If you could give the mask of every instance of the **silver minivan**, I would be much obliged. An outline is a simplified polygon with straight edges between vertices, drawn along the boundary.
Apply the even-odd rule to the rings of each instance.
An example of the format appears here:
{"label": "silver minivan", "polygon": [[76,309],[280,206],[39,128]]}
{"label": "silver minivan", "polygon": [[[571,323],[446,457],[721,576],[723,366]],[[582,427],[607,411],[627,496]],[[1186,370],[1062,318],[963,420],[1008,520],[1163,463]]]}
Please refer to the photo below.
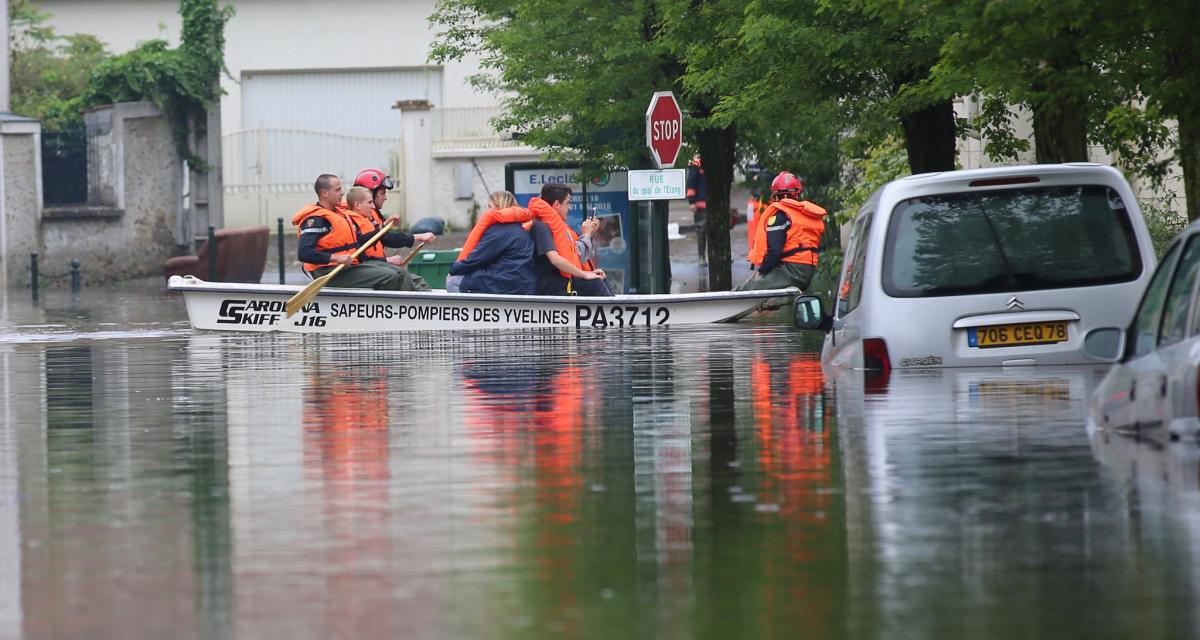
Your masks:
{"label": "silver minivan", "polygon": [[842,274],[831,315],[814,295],[796,299],[796,326],[827,331],[821,359],[831,366],[886,370],[937,367],[1093,363],[1082,351],[1083,339],[1093,328],[1127,325],[1156,263],[1152,242],[1130,186],[1117,170],[1093,163],[1016,166],[916,175],[893,181],[877,190],[851,221]]}

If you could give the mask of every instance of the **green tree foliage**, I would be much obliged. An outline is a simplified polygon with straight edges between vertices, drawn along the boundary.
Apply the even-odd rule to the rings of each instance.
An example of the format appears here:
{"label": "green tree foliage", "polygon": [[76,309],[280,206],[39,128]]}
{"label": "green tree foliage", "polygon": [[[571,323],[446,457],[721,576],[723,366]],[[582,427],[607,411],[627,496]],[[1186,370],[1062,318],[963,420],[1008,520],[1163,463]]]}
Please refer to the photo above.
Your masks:
{"label": "green tree foliage", "polygon": [[953,169],[955,129],[951,105],[954,91],[914,93],[909,89],[925,80],[936,61],[943,39],[943,22],[899,11],[870,0],[783,0],[779,3],[756,0],[746,4],[740,33],[741,55],[724,62],[729,67],[746,67],[743,87],[724,101],[721,107],[737,114],[765,102],[810,103],[833,103],[841,110],[848,129],[878,132],[882,136],[894,130],[902,131],[913,172]]}
{"label": "green tree foliage", "polygon": [[[678,0],[636,0],[626,3],[599,3],[576,0],[441,0],[430,21],[441,32],[430,56],[437,61],[457,60],[469,55],[480,55],[484,72],[472,80],[477,86],[497,92],[505,98],[506,114],[493,124],[522,132],[525,141],[556,156],[571,156],[590,170],[648,166],[644,142],[644,114],[652,92],[671,89],[680,100],[686,116],[685,133],[704,158],[711,210],[728,211],[729,189],[736,152],[736,122],[711,120],[713,110],[723,93],[720,87],[687,86],[683,79],[688,72],[685,56],[702,40],[720,49],[722,40],[712,41],[721,32],[736,28],[717,19],[731,14],[734,1],[685,3]],[[710,284],[717,289],[729,286],[728,216],[710,216]]]}
{"label": "green tree foliage", "polygon": [[224,25],[233,15],[232,6],[219,7],[216,0],[181,0],[182,40],[180,47],[171,49],[166,41],[158,39],[144,42],[131,51],[109,58],[96,69],[82,97],[83,102],[90,106],[126,101],[150,100],[163,109],[172,122],[177,150],[194,166],[204,169],[205,163],[190,151],[187,140],[191,122],[222,95],[218,80],[224,67]]}
{"label": "green tree foliage", "polygon": [[82,34],[60,36],[45,24],[49,16],[27,0],[9,0],[10,39],[11,65],[10,69],[11,109],[13,113],[41,120],[44,130],[53,131],[80,125],[85,105],[80,99],[91,75],[107,56],[103,44],[93,36]]}
{"label": "green tree foliage", "polygon": [[895,136],[889,136],[875,143],[869,143],[859,139],[850,139],[846,140],[848,161],[845,167],[846,175],[841,187],[835,194],[836,201],[840,202],[841,208],[834,211],[835,220],[840,224],[844,224],[852,220],[858,210],[876,190],[888,182],[910,174],[904,143]]}
{"label": "green tree foliage", "polygon": [[1141,29],[1120,31],[1125,38],[1120,47],[1122,54],[1115,68],[1135,80],[1151,107],[1176,120],[1178,133],[1176,156],[1181,165],[1188,220],[1200,219],[1200,102],[1197,98],[1200,94],[1200,48],[1200,4],[1194,0],[1139,0],[1135,2],[1109,1],[1119,6],[1125,19]]}
{"label": "green tree foliage", "polygon": [[442,30],[430,57],[442,62],[479,54],[483,71],[472,79],[476,86],[504,94],[506,113],[494,123],[497,128],[517,130],[528,143],[559,158],[579,152],[590,169],[640,165],[644,160],[644,113],[652,90],[680,89],[676,82],[683,72],[658,38],[661,17],[657,1],[639,0],[626,4],[551,0],[442,0],[430,21]]}

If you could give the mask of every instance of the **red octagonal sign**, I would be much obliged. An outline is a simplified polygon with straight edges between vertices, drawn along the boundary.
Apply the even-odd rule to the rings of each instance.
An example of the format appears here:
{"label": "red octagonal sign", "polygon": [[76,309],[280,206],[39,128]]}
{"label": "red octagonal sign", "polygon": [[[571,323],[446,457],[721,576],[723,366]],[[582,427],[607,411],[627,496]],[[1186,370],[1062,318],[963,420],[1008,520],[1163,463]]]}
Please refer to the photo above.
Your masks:
{"label": "red octagonal sign", "polygon": [[682,113],[672,91],[654,92],[646,114],[646,143],[656,164],[659,169],[670,168],[674,166],[682,144]]}

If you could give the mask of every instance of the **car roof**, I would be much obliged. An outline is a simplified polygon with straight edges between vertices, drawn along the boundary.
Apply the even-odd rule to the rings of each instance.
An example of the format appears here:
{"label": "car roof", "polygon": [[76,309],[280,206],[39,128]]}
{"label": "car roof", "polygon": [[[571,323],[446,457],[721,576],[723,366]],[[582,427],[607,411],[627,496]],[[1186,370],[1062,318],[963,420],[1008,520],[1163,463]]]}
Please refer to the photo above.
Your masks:
{"label": "car roof", "polygon": [[[855,218],[864,212],[877,210],[881,200],[886,200],[889,206],[897,200],[930,195],[971,191],[985,185],[971,184],[981,180],[1001,180],[1009,178],[1035,177],[1049,185],[1057,185],[1069,181],[1079,180],[1109,184],[1125,183],[1121,173],[1110,166],[1088,162],[1074,163],[1006,166],[916,174],[896,179],[887,183],[875,191],[860,209]],[[999,184],[986,186],[1006,188],[1010,185]],[[1010,187],[1018,188],[1027,183],[1014,183]]]}
{"label": "car roof", "polygon": [[918,185],[949,184],[985,179],[1025,176],[1050,177],[1073,176],[1093,176],[1119,173],[1111,167],[1097,163],[1085,162],[1074,163],[1002,166],[977,169],[937,172],[917,174],[900,178],[888,184],[899,186]]}

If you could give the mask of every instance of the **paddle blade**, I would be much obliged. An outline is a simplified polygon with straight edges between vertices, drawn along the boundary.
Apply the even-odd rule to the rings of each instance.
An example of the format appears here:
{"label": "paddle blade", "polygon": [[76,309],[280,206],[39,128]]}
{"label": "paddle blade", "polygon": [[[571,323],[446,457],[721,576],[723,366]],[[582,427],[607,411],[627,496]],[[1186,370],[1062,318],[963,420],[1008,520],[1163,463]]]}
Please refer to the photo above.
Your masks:
{"label": "paddle blade", "polygon": [[291,317],[300,309],[311,301],[325,285],[336,274],[336,269],[330,273],[315,279],[311,282],[302,290],[296,294],[285,303],[285,311],[286,317]]}

